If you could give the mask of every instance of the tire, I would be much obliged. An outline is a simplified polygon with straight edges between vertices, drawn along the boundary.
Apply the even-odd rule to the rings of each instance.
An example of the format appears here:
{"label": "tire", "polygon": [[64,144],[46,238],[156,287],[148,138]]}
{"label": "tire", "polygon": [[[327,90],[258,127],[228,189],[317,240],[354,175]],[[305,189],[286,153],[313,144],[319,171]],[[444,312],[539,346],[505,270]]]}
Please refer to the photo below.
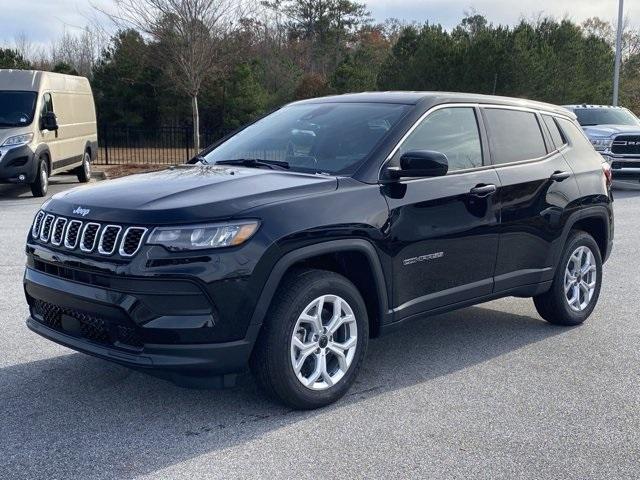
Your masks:
{"label": "tire", "polygon": [[[346,278],[333,272],[307,269],[295,271],[287,275],[276,292],[250,362],[251,369],[258,383],[268,395],[293,408],[302,410],[319,408],[337,401],[349,390],[357,375],[365,355],[369,337],[367,312],[364,301],[356,287]],[[329,332],[317,334],[318,328],[326,329],[337,309],[336,305],[340,305],[339,314],[344,321],[332,337]],[[305,317],[301,319],[303,312],[315,318],[320,298],[323,298],[323,327]],[[307,356],[299,345],[307,345]],[[294,369],[294,362],[301,366],[298,372]],[[336,349],[344,353],[341,357],[334,353]],[[349,344],[354,346],[344,349],[340,347]],[[317,372],[322,372],[315,382]],[[294,341],[294,334],[301,343]]]}
{"label": "tire", "polygon": [[41,156],[38,160],[37,173],[36,178],[33,183],[30,184],[31,191],[34,197],[42,197],[46,195],[48,188],[48,184],[49,172],[48,167],[47,160],[45,156]]}
{"label": "tire", "polygon": [[80,183],[86,183],[90,181],[92,176],[91,167],[91,158],[90,154],[87,150],[83,156],[83,162],[81,166],[76,169],[76,174],[78,179]]}
{"label": "tire", "polygon": [[[534,297],[534,304],[539,314],[547,321],[555,325],[573,326],[581,324],[589,317],[596,305],[600,294],[602,279],[602,261],[599,248],[593,237],[582,231],[572,231],[567,241],[559,264],[556,270],[551,288],[548,292]],[[591,255],[589,274],[573,275],[580,265],[583,272],[587,269],[586,265],[588,253]],[[568,285],[566,294],[564,285]],[[593,284],[593,291],[588,287]]]}

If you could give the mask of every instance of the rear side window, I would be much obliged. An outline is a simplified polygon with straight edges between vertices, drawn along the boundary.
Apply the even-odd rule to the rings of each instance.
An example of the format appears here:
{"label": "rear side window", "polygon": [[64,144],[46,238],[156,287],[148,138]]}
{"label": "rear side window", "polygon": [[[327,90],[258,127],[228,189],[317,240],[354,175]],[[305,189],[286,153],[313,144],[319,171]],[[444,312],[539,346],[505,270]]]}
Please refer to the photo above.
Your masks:
{"label": "rear side window", "polygon": [[563,137],[553,117],[546,115],[542,115],[543,120],[549,131],[553,142],[556,149],[559,149],[562,145],[567,144]]}
{"label": "rear side window", "polygon": [[513,110],[488,108],[484,110],[488,125],[490,136],[493,164],[501,164],[539,158],[547,155],[544,139],[536,115],[531,112]]}
{"label": "rear side window", "polygon": [[403,153],[413,150],[428,150],[437,151],[446,155],[449,163],[449,171],[453,171],[478,167],[482,166],[482,151],[477,121],[474,109],[469,107],[451,107],[437,110],[428,115],[405,140],[392,160],[392,164],[399,165],[399,158]]}

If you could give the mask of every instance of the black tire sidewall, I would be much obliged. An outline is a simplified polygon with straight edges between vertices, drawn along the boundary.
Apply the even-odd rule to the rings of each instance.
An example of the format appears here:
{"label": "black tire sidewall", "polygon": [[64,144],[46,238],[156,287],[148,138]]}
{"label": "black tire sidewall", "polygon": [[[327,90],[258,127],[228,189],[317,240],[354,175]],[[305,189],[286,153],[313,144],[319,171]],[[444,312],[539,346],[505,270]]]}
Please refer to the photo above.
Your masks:
{"label": "black tire sidewall", "polygon": [[[598,246],[594,239],[588,234],[584,232],[578,232],[570,238],[564,251],[554,279],[553,289],[553,293],[557,298],[556,304],[563,309],[562,316],[566,321],[567,324],[577,325],[582,323],[590,316],[598,302],[602,283],[602,261],[600,251]],[[592,299],[585,309],[579,312],[572,310],[569,305],[564,290],[564,275],[567,264],[572,253],[580,246],[585,246],[590,249],[594,257],[596,265],[596,287]]]}
{"label": "black tire sidewall", "polygon": [[[83,155],[82,166],[78,167],[77,174],[78,180],[82,183],[86,183],[90,181],[92,175],[91,171],[91,167],[90,156],[87,151]],[[86,174],[86,163],[89,167],[89,175]]]}
{"label": "black tire sidewall", "polygon": [[[276,334],[269,340],[277,344],[272,348],[273,356],[273,371],[282,373],[273,385],[279,396],[296,408],[317,408],[334,402],[345,394],[355,379],[365,356],[368,339],[368,320],[366,307],[362,298],[355,286],[345,278],[337,274],[326,274],[322,276],[302,275],[298,281],[309,282],[296,296],[288,307],[278,310],[282,317],[269,319],[279,324],[275,330]],[[325,390],[312,390],[304,386],[298,379],[291,364],[290,353],[290,344],[293,332],[299,316],[309,303],[323,295],[336,295],[344,299],[352,309],[356,318],[356,322],[358,333],[358,341],[354,358],[345,376],[335,385]]]}
{"label": "black tire sidewall", "polygon": [[48,181],[46,185],[44,185],[42,178],[43,169],[49,177],[49,171],[46,158],[40,157],[39,156],[36,174],[36,178],[31,185],[31,190],[33,195],[39,197],[45,196],[47,192],[48,188]]}

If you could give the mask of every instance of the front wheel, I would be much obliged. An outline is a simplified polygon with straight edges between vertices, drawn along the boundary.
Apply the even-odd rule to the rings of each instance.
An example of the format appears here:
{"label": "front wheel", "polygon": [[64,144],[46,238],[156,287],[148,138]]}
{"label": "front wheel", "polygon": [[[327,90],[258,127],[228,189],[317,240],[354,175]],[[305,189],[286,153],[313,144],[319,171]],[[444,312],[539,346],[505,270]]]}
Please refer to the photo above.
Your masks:
{"label": "front wheel", "polygon": [[581,231],[574,231],[569,236],[559,265],[555,274],[552,285],[549,291],[541,295],[534,297],[534,304],[539,314],[547,321],[554,324],[570,326],[581,324],[589,317],[596,305],[600,293],[602,277],[602,261],[599,247],[591,235]]}
{"label": "front wheel", "polygon": [[42,197],[46,195],[48,189],[49,179],[49,173],[47,161],[46,157],[42,156],[38,160],[37,172],[35,180],[30,185],[31,190],[34,197]]}
{"label": "front wheel", "polygon": [[368,320],[365,304],[357,288],[346,278],[333,272],[317,270],[300,270],[288,275],[276,294],[251,360],[252,371],[261,387],[271,396],[296,409],[314,409],[333,403],[346,393],[354,381],[363,360],[368,342]]}

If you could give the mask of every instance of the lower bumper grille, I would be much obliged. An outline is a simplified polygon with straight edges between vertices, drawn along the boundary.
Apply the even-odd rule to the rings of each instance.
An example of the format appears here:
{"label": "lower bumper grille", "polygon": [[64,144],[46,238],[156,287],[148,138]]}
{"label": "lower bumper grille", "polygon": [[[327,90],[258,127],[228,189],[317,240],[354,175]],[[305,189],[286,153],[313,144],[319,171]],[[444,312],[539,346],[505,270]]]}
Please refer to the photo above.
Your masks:
{"label": "lower bumper grille", "polygon": [[640,168],[640,161],[627,161],[621,162],[617,161],[613,161],[611,165],[613,169],[636,168]]}
{"label": "lower bumper grille", "polygon": [[92,342],[112,346],[128,346],[140,349],[143,345],[142,339],[135,328],[117,323],[83,312],[73,309],[56,305],[36,299],[33,304],[34,319],[51,328],[64,333],[83,338]]}

